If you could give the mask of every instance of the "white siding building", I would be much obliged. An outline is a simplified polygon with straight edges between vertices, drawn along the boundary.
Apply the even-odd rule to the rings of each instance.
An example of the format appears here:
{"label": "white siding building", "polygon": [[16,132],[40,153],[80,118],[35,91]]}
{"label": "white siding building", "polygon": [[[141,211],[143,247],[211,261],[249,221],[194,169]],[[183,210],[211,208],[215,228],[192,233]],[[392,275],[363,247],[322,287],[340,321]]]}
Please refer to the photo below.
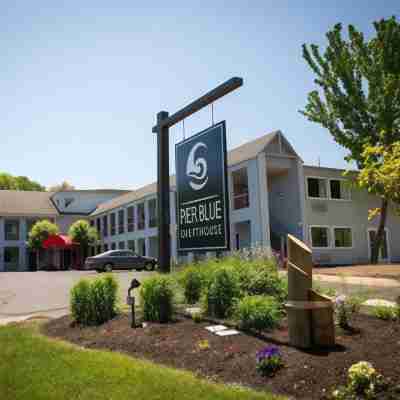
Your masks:
{"label": "white siding building", "polygon": [[[232,250],[259,245],[270,247],[278,251],[284,250],[286,234],[290,233],[305,241],[313,248],[314,262],[320,264],[344,264],[367,263],[370,255],[370,243],[376,229],[376,221],[368,222],[368,210],[379,206],[379,199],[364,192],[347,186],[344,182],[341,170],[304,165],[302,160],[281,132],[275,131],[228,152],[228,181]],[[51,193],[0,191],[0,270],[27,270],[31,265],[30,254],[26,247],[27,231],[34,220],[46,218],[54,220],[60,227],[61,233],[66,233],[72,222],[79,218],[87,218],[98,229],[101,239],[99,245],[91,251],[97,253],[112,249],[131,249],[142,255],[158,257],[158,244],[156,182],[133,191],[75,191]],[[400,218],[390,209],[387,220],[385,243],[380,256],[382,262],[400,262]],[[178,260],[176,233],[176,197],[175,176],[170,178],[171,252],[174,259]]]}
{"label": "white siding building", "polygon": [[[370,251],[370,240],[376,222],[368,222],[368,209],[378,206],[379,201],[365,192],[353,189],[347,189],[343,184],[342,170],[306,166],[282,133],[278,131],[265,135],[228,152],[228,178],[231,232],[231,250],[239,249],[258,245],[269,246],[278,251],[284,248],[286,235],[290,233],[306,241],[314,249],[314,262],[321,264],[341,264],[368,263]],[[141,254],[157,257],[158,253],[156,213],[156,184],[154,183],[100,205],[91,215],[92,224],[98,227],[102,240],[95,252],[111,249],[129,248]],[[387,262],[400,260],[400,247],[397,242],[400,238],[397,234],[400,229],[400,218],[391,210],[388,216],[386,244],[380,259]],[[171,176],[171,253],[174,258],[178,259],[176,238],[175,177]],[[316,198],[314,193],[321,180],[321,196]]]}

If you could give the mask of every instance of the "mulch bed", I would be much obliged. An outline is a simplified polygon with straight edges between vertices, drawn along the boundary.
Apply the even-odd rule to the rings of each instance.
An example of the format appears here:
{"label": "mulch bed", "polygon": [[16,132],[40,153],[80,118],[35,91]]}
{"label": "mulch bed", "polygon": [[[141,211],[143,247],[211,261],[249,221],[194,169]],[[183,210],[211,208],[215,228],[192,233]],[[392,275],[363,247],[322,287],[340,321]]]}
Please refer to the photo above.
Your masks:
{"label": "mulch bed", "polygon": [[[304,351],[287,346],[287,329],[283,327],[273,332],[271,336],[257,337],[244,334],[227,337],[218,337],[204,329],[209,323],[197,324],[190,320],[183,318],[169,324],[150,324],[145,328],[131,329],[128,315],[122,315],[99,327],[82,328],[73,324],[69,316],[49,321],[42,327],[43,333],[52,337],[61,338],[85,347],[124,352],[130,355],[174,367],[190,370],[201,376],[228,383],[235,383],[261,390],[265,390],[284,395],[297,399],[325,399],[337,385],[345,383],[348,368],[354,363],[361,361],[370,361],[379,372],[396,384],[400,384],[400,324],[395,322],[387,322],[365,315],[357,315],[353,324],[361,331],[351,334],[338,331],[336,347],[330,350]],[[273,343],[279,343],[286,366],[273,377],[261,377],[257,372],[255,366],[255,356],[257,351]],[[209,348],[201,350],[198,342],[208,340]]]}

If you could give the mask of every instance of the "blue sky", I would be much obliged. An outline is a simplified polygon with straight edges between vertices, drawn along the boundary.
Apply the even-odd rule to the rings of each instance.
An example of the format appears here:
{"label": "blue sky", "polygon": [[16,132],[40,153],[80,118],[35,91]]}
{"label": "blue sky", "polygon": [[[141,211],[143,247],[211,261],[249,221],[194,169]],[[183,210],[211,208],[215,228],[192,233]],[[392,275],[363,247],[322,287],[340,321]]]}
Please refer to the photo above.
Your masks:
{"label": "blue sky", "polygon": [[[26,175],[46,185],[54,184],[66,179],[79,188],[135,188],[156,179],[156,138],[151,132],[157,111],[166,110],[172,113],[203,93],[233,76],[244,77],[244,87],[214,103],[215,120],[227,120],[228,147],[232,148],[273,130],[281,129],[306,163],[335,167],[345,167],[344,152],[323,128],[308,121],[297,112],[305,105],[307,93],[313,88],[313,77],[301,56],[301,43],[325,44],[325,32],[336,23],[353,24],[368,34],[372,32],[372,21],[400,13],[399,1],[216,1],[134,1],[70,0],[66,2],[35,0],[2,0],[0,8],[0,40],[2,51],[0,55],[0,115],[1,149],[0,170],[19,175]],[[211,123],[210,109],[204,109],[185,121],[186,137],[203,129]],[[171,129],[171,168],[174,161],[174,144],[182,138],[182,124]]]}

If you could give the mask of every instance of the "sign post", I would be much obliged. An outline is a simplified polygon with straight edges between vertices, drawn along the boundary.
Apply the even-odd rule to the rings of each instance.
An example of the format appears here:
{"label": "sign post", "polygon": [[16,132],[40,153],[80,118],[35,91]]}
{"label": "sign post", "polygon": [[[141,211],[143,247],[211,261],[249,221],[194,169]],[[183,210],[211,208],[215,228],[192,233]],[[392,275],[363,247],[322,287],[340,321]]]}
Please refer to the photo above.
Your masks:
{"label": "sign post", "polygon": [[178,225],[177,236],[178,251],[215,251],[228,250],[230,242],[229,237],[229,215],[227,183],[226,134],[225,120],[181,142],[176,145],[177,215],[177,221]]}
{"label": "sign post", "polygon": [[169,117],[168,112],[162,111],[157,114],[157,124],[152,129],[152,133],[157,133],[158,151],[158,180],[157,184],[158,202],[159,257],[158,259],[160,272],[170,272],[170,218],[169,195],[170,191],[169,178],[169,128],[196,112],[243,85],[243,79],[235,76],[199,98]]}

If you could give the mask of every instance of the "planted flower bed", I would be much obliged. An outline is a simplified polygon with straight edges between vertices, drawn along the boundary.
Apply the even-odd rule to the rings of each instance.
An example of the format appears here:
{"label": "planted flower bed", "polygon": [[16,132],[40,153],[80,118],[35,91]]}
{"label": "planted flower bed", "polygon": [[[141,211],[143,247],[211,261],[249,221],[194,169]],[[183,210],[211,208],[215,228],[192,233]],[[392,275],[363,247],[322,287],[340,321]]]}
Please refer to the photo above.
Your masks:
{"label": "planted flower bed", "polygon": [[[288,336],[284,320],[281,327],[271,332],[262,332],[258,338],[247,334],[224,337],[216,336],[205,329],[208,323],[196,323],[189,319],[180,319],[170,324],[149,323],[146,328],[131,329],[128,315],[121,315],[101,326],[82,328],[75,325],[71,327],[72,319],[68,317],[50,321],[43,327],[44,333],[50,336],[64,339],[89,348],[97,348],[119,351],[167,365],[192,371],[202,376],[230,383],[238,383],[261,390],[266,390],[291,396],[297,399],[326,399],[338,386],[346,383],[347,371],[351,365],[362,360],[367,360],[372,363],[378,372],[395,383],[400,383],[400,323],[383,321],[370,316],[356,315],[353,320],[354,325],[359,327],[360,333],[348,335],[342,333],[337,336],[337,345],[336,349],[305,352],[286,345]],[[278,346],[284,366],[272,374],[260,374],[257,369],[257,353],[269,346]],[[400,399],[400,393],[395,393],[386,399]]]}
{"label": "planted flower bed", "polygon": [[[368,361],[385,380],[372,381],[369,387],[379,388],[379,399],[400,399],[400,322],[396,320],[400,307],[392,314],[393,318],[385,320],[360,314],[361,299],[339,296],[335,302],[337,323],[336,346],[332,348],[303,351],[290,346],[284,304],[287,293],[285,280],[279,276],[275,264],[270,260],[260,258],[248,261],[237,256],[222,260],[211,260],[192,266],[173,276],[154,276],[141,285],[141,317],[148,322],[143,328],[131,329],[128,315],[120,314],[101,325],[79,323],[76,311],[74,320],[70,316],[51,321],[43,326],[43,332],[50,336],[64,339],[86,347],[119,351],[171,366],[190,370],[202,376],[224,382],[238,384],[289,396],[296,399],[331,399],[334,392],[339,400],[351,399],[352,382],[348,375],[349,367],[361,361]],[[88,291],[83,284],[85,290],[73,291],[72,303],[77,311],[93,310],[93,296],[86,295]],[[115,289],[109,277],[90,288],[99,296],[102,292],[104,299],[111,299],[109,309],[115,310],[115,297],[108,294]],[[228,336],[221,336],[206,329],[211,323],[233,325],[242,331]],[[202,312],[195,312],[192,319],[184,318],[176,311],[194,303]],[[97,290],[97,286],[112,287],[113,290]],[[109,304],[101,300],[99,304]]]}

